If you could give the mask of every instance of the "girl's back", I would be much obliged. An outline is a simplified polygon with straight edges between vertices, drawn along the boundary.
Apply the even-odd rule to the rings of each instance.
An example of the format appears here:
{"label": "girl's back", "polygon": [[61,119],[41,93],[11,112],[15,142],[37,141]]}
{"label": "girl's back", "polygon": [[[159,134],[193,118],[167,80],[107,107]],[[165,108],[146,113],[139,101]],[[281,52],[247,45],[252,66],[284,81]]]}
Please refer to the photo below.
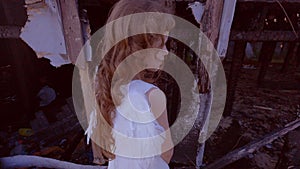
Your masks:
{"label": "girl's back", "polygon": [[122,169],[126,168],[135,169],[167,169],[169,168],[166,162],[160,157],[162,144],[166,138],[163,136],[164,129],[157,121],[151,111],[147,94],[151,89],[158,89],[157,87],[149,83],[147,83],[141,80],[133,80],[127,85],[122,85],[121,90],[129,92],[124,92],[124,97],[120,105],[116,109],[116,115],[113,121],[113,134],[115,141],[115,150],[116,158],[109,162],[109,166],[108,169]]}

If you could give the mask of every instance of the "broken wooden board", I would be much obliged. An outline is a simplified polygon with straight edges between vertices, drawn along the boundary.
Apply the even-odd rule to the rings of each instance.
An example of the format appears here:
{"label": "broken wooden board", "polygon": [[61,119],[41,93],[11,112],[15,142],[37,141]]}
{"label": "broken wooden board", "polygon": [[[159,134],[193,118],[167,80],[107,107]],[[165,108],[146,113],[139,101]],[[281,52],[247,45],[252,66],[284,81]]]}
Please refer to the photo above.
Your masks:
{"label": "broken wooden board", "polygon": [[255,151],[259,148],[267,144],[272,142],[278,138],[279,137],[283,136],[289,132],[299,127],[300,127],[300,119],[298,119],[288,124],[283,128],[277,131],[271,133],[267,135],[260,140],[252,142],[248,144],[229,153],[228,154],[205,167],[203,168],[206,169],[220,169],[242,158]]}

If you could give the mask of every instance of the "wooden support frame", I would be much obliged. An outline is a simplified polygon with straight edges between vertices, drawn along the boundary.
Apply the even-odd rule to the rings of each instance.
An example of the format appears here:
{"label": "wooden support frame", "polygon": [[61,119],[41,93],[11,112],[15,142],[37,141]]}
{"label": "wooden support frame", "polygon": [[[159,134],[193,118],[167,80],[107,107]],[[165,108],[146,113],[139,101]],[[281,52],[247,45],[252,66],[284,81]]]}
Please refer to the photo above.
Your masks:
{"label": "wooden support frame", "polygon": [[296,66],[300,66],[300,45],[299,45],[297,50],[296,55],[297,58],[296,59],[297,61],[295,62],[297,62],[296,65]]}
{"label": "wooden support frame", "polygon": [[254,152],[261,147],[267,144],[272,142],[278,138],[279,137],[281,137],[293,130],[297,129],[300,125],[300,120],[298,119],[286,125],[281,129],[268,134],[261,139],[256,141],[254,141],[246,145],[231,152],[219,159],[205,167],[203,168],[206,169],[219,169],[223,168],[229,164],[230,164],[248,155],[249,154]]}
{"label": "wooden support frame", "polygon": [[59,0],[59,5],[60,3],[62,21],[65,40],[67,50],[67,54],[72,63],[75,64],[78,56],[82,47],[83,47],[83,39],[82,32],[79,15],[78,12],[77,4],[75,0]]}
{"label": "wooden support frame", "polygon": [[[230,40],[235,41],[242,41],[240,40],[247,41],[295,41],[299,40],[293,31],[237,31],[233,30],[232,32],[231,30]],[[298,37],[300,37],[300,31],[297,32]]]}
{"label": "wooden support frame", "polygon": [[235,91],[237,84],[238,79],[240,70],[242,66],[245,55],[246,41],[239,41],[235,43],[234,48],[234,56],[232,62],[230,71],[230,75],[228,79],[227,93],[226,106],[225,104],[224,116],[230,116],[231,114],[232,109],[234,100]]}
{"label": "wooden support frame", "polygon": [[289,64],[291,60],[293,57],[295,51],[296,43],[297,42],[291,42],[289,45],[289,49],[287,54],[284,60],[284,62],[281,70],[282,72],[286,72],[288,69]]}
{"label": "wooden support frame", "polygon": [[276,46],[276,42],[264,42],[262,46],[262,50],[260,56],[259,55],[261,62],[260,69],[258,77],[258,85],[261,85],[267,72],[268,67],[272,59],[273,54]]}

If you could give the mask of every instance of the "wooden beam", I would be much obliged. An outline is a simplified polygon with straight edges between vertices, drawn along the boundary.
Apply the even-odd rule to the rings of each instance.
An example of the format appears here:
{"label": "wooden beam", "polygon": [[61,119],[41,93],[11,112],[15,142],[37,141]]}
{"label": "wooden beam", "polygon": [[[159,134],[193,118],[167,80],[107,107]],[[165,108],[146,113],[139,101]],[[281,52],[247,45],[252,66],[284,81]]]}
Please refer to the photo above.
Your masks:
{"label": "wooden beam", "polygon": [[[230,40],[235,41],[294,41],[299,40],[296,35],[293,31],[232,31],[230,36]],[[300,37],[300,31],[297,32],[298,37]]]}
{"label": "wooden beam", "polygon": [[80,21],[77,6],[77,4],[75,0],[59,0],[60,5],[61,9],[62,21],[64,34],[67,50],[67,54],[72,62],[74,64],[75,64],[78,54],[79,56],[80,51],[83,46],[83,39]]}
{"label": "wooden beam", "polygon": [[19,26],[0,26],[0,38],[3,39],[18,39],[20,35],[21,31],[21,27]]}
{"label": "wooden beam", "polygon": [[[277,3],[277,0],[238,0],[238,2],[255,2],[270,3]],[[298,0],[278,0],[279,2],[284,3],[300,3],[300,1]]]}
{"label": "wooden beam", "polygon": [[201,30],[203,31],[206,36],[210,39],[214,46],[217,46],[217,40],[218,40],[221,23],[221,21],[223,9],[224,0],[209,0],[206,2],[205,9],[200,25]]}
{"label": "wooden beam", "polygon": [[296,51],[295,52],[296,42],[291,42],[290,44],[289,42],[289,47],[288,52],[284,60],[284,63],[282,67],[281,72],[286,72],[288,69],[288,67],[292,58],[293,58],[293,56]]}
{"label": "wooden beam", "polygon": [[278,138],[285,135],[286,134],[291,131],[294,130],[300,126],[300,119],[298,119],[286,125],[281,129],[272,133],[268,134],[261,139],[250,143],[229,153],[226,155],[205,167],[203,168],[206,169],[220,169],[246,156],[251,153],[252,153],[261,147],[272,142]]}
{"label": "wooden beam", "polygon": [[[219,37],[222,18],[224,5],[225,0],[207,0],[205,6],[204,13],[200,22],[200,27],[203,32],[216,48],[218,45],[218,41]],[[209,124],[205,122],[207,120],[203,117],[210,117],[211,97],[211,89],[210,80],[208,76],[207,72],[204,66],[205,62],[209,62],[210,59],[207,58],[206,61],[202,62],[199,60],[197,61],[199,66],[199,71],[197,70],[199,80],[198,84],[199,90],[200,88],[200,93],[204,93],[205,97],[201,98],[201,102],[205,103],[203,109],[199,109],[197,119],[195,123],[196,128],[195,132],[195,136],[190,138],[196,139],[194,138],[198,137],[196,141],[200,140],[200,129],[203,133],[207,133],[207,129]],[[195,150],[197,155],[191,160],[195,160],[196,164],[195,168],[199,168],[203,165],[205,146],[205,141],[197,145],[200,142],[196,142],[197,148]],[[204,46],[200,43],[199,50]],[[211,65],[217,69],[218,69],[215,64]],[[200,36],[199,38],[199,42],[202,41]],[[194,134],[190,132],[190,135]],[[204,56],[207,57],[212,57],[210,56]]]}
{"label": "wooden beam", "polygon": [[224,1],[223,11],[222,16],[220,28],[218,43],[217,49],[218,53],[221,58],[225,58],[229,42],[230,34],[230,32],[233,20],[236,7],[236,0],[233,0],[229,1]]}
{"label": "wooden beam", "polygon": [[224,116],[230,116],[231,114],[232,109],[233,105],[235,92],[239,75],[240,70],[242,66],[245,55],[246,42],[244,41],[240,41],[242,42],[236,42],[234,46],[234,52],[233,59],[231,65],[230,74],[228,80],[227,93],[226,106],[225,104]]}
{"label": "wooden beam", "polygon": [[296,65],[297,67],[300,66],[300,46],[299,44],[296,54]]}
{"label": "wooden beam", "polygon": [[262,46],[262,50],[260,54],[259,59],[261,61],[259,74],[258,77],[258,85],[261,85],[267,72],[267,70],[272,59],[273,54],[276,47],[276,42],[264,42]]}

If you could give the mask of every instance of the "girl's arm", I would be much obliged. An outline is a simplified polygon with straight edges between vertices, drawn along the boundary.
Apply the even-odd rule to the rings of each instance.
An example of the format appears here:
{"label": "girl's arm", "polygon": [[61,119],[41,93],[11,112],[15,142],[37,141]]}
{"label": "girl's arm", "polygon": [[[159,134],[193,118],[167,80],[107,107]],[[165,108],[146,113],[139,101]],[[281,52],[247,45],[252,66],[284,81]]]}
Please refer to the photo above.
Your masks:
{"label": "girl's arm", "polygon": [[171,159],[173,154],[173,144],[170,131],[166,131],[169,129],[169,125],[166,107],[166,99],[165,95],[161,90],[157,89],[154,88],[147,93],[148,95],[149,103],[151,107],[151,110],[156,118],[158,123],[165,129],[166,133],[166,139],[162,146],[162,151],[164,151],[171,147],[172,147],[171,149],[163,153],[162,153],[161,157],[168,163],[169,163]]}

